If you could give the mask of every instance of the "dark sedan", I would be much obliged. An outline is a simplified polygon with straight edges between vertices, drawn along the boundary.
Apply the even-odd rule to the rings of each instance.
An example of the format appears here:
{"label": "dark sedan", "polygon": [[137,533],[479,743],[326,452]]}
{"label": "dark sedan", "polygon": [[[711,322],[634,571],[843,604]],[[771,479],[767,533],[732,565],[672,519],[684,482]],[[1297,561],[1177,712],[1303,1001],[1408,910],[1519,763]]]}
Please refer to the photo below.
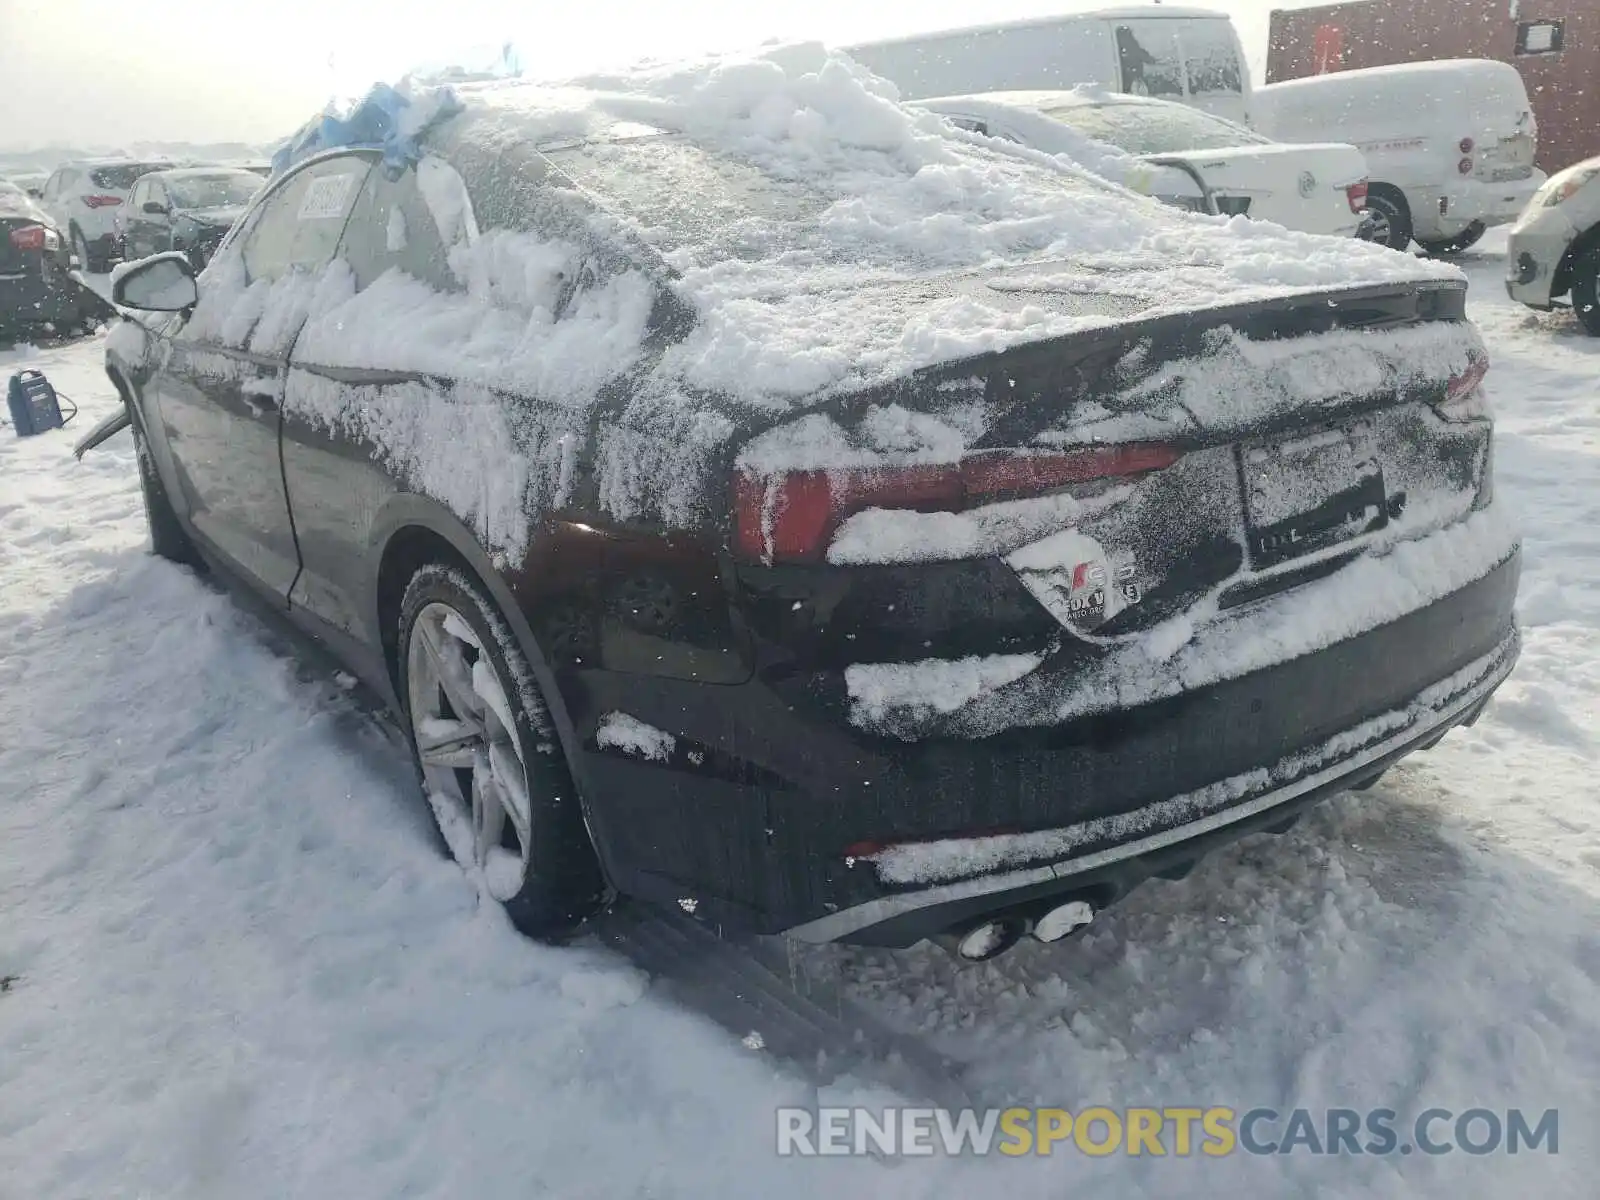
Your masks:
{"label": "dark sedan", "polygon": [[1364,247],[1187,217],[1008,148],[953,139],[832,67],[807,111],[783,93],[682,113],[676,94],[609,123],[598,106],[558,137],[547,112],[508,91],[430,126],[415,154],[337,147],[292,164],[254,201],[197,283],[181,255],[126,268],[115,298],[138,315],[111,340],[107,366],[132,415],[155,552],[244,580],[385,697],[404,724],[444,840],[527,932],[559,936],[622,893],[760,931],[892,945],[945,934],[968,959],[1068,934],[1150,874],[1177,875],[1219,841],[1286,824],[1311,800],[1360,785],[1476,714],[1516,661],[1517,540],[1493,498],[1482,345],[1464,316],[1464,283],[1448,269]]}
{"label": "dark sedan", "polygon": [[41,207],[17,185],[0,180],[0,342],[9,342],[13,337],[45,326],[59,333],[88,327],[113,314],[100,298],[82,286],[70,271],[70,253],[64,237]]}
{"label": "dark sedan", "polygon": [[265,184],[259,175],[243,168],[201,168],[168,169],[142,176],[133,187],[122,222],[123,256],[130,260],[165,251],[185,253],[196,270],[202,268],[235,220]]}

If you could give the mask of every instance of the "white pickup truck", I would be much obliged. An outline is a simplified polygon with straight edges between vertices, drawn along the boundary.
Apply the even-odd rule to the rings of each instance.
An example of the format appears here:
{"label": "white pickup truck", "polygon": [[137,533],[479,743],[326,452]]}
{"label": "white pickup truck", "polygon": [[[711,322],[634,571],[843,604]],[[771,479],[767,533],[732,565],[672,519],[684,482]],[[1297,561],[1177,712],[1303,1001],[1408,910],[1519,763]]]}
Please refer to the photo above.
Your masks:
{"label": "white pickup truck", "polygon": [[1370,172],[1369,203],[1374,219],[1369,236],[1401,251],[1414,240],[1428,253],[1451,254],[1473,245],[1489,227],[1514,221],[1546,178],[1535,166],[1538,127],[1521,77],[1513,66],[1489,60],[1449,60],[1332,73],[1263,86],[1255,90],[1256,127],[1283,141],[1352,141],[1365,155]]}

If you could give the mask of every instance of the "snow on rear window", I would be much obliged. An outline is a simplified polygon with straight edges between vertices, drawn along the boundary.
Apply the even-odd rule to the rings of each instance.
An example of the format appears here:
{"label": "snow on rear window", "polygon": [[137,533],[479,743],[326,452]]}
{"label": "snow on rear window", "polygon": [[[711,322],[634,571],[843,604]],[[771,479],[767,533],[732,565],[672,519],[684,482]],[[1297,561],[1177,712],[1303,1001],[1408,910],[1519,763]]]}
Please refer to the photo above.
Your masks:
{"label": "snow on rear window", "polygon": [[143,175],[171,168],[171,163],[156,162],[154,163],[132,163],[97,168],[91,171],[91,179],[96,186],[109,189],[128,190]]}

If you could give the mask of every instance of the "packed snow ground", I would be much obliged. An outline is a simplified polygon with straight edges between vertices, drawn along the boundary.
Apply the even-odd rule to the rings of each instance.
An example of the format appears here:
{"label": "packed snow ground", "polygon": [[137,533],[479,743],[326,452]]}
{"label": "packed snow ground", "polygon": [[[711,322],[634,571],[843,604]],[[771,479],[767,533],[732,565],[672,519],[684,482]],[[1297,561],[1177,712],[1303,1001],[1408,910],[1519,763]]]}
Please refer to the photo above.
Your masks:
{"label": "packed snow ground", "polygon": [[555,951],[523,941],[435,847],[402,754],[351,698],[236,601],[149,555],[127,437],[75,464],[70,441],[115,404],[99,370],[101,341],[0,353],[0,373],[37,365],[84,408],[78,426],[27,441],[0,441],[0,1197],[804,1196],[1093,1195],[1593,1196],[1600,1122],[1600,761],[1600,342],[1577,337],[1571,318],[1532,316],[1503,297],[1498,238],[1469,260],[1472,308],[1495,360],[1499,484],[1524,514],[1523,661],[1479,724],[1398,768],[1370,793],[1328,802],[1290,836],[1253,838],[1207,862],[1184,883],[1150,883],[1080,939],[1052,948],[1027,944],[991,965],[963,968],[929,946],[895,954],[826,947],[807,957],[897,1024],[971,1064],[966,1081],[981,1103],[1498,1108],[1561,1109],[1561,1153],[1555,1157],[1108,1159],[799,1162],[774,1156],[774,1105],[813,1101],[812,1089],[717,1027],[664,1001],[635,967],[593,944]]}

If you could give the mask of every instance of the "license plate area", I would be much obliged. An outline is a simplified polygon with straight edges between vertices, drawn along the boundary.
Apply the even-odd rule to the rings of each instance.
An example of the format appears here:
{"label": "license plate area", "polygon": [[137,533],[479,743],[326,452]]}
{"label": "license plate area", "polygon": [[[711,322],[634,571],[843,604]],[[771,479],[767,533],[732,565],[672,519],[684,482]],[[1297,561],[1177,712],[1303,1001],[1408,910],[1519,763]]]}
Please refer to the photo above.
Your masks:
{"label": "license plate area", "polygon": [[1252,565],[1260,570],[1333,547],[1386,527],[1389,517],[1383,473],[1371,427],[1363,422],[1308,434],[1245,443],[1240,448],[1241,481],[1245,497],[1248,543]]}

